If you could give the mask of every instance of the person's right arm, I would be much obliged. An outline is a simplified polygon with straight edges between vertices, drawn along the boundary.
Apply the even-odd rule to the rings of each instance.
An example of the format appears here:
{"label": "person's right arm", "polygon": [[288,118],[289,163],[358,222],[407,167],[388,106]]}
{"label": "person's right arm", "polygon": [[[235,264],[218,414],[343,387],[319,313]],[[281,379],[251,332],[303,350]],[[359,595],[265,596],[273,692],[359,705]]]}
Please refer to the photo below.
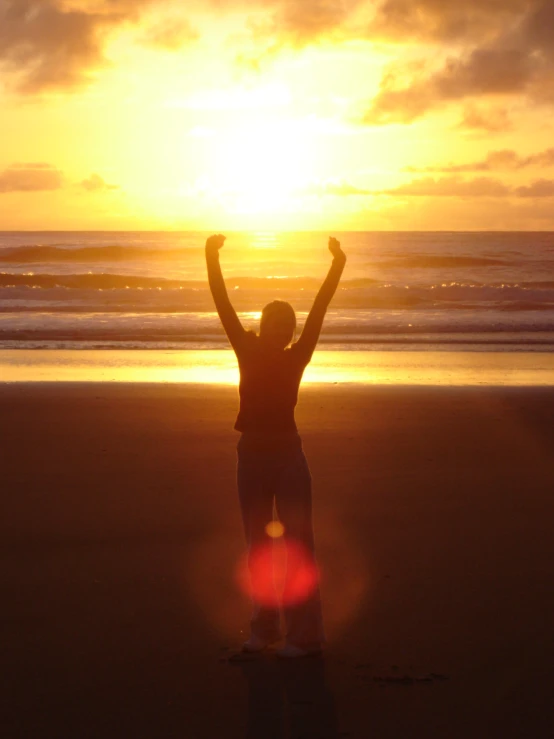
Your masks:
{"label": "person's right arm", "polygon": [[207,239],[205,249],[209,285],[219,317],[232,347],[236,351],[241,345],[246,333],[230,301],[219,263],[219,251],[223,245],[226,237],[220,234],[216,234]]}

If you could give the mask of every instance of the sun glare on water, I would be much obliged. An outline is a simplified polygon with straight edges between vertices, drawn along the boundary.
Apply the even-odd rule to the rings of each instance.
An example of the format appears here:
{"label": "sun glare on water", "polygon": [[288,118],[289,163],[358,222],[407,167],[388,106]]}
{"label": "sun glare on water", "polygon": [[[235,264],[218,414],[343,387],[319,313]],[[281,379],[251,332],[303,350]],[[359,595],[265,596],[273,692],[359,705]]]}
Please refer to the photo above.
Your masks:
{"label": "sun glare on water", "polygon": [[253,234],[252,246],[259,249],[275,249],[278,245],[278,239],[277,234],[273,231],[258,231]]}

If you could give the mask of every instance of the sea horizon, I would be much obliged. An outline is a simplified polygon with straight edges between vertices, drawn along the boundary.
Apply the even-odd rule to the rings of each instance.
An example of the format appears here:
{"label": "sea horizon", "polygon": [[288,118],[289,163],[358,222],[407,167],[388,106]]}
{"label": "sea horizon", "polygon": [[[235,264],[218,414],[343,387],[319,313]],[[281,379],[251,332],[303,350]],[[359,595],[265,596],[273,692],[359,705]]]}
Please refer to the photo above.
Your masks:
{"label": "sea horizon", "polygon": [[[419,350],[434,351],[444,349],[475,351],[480,347],[503,352],[554,351],[554,232],[543,231],[503,232],[429,231],[338,231],[349,260],[340,285],[328,311],[320,340],[322,348],[344,351]],[[0,231],[0,349],[210,350],[228,347],[208,289],[203,246],[205,231]],[[262,306],[275,297],[290,302],[296,312],[299,332],[330,263],[323,231],[255,231],[230,232],[220,260],[232,302],[246,329],[257,330]]]}

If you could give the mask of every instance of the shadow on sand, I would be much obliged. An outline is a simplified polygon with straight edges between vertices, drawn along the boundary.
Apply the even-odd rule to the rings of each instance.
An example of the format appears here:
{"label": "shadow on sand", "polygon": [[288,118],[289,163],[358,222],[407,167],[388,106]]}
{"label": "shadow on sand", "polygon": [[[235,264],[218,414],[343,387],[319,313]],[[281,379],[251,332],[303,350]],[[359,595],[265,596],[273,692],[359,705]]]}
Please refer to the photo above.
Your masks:
{"label": "shadow on sand", "polygon": [[326,681],[324,656],[318,656],[287,660],[281,659],[270,653],[261,655],[238,655],[228,663],[235,669],[240,669],[248,684],[248,718],[246,739],[276,739],[310,737],[321,739],[333,739],[339,737],[334,699]]}

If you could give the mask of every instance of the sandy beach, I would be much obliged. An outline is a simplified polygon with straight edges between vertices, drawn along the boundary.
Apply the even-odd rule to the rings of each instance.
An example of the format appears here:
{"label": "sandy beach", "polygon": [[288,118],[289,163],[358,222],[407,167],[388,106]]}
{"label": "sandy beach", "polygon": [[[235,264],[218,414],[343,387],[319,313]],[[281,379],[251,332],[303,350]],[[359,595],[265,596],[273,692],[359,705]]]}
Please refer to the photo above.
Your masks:
{"label": "sandy beach", "polygon": [[2,488],[0,527],[0,581],[3,595],[0,634],[2,736],[7,739],[94,738],[374,737],[515,738],[552,736],[553,706],[554,540],[551,533],[554,508],[554,392],[553,388],[421,387],[313,385],[302,389],[297,419],[314,480],[315,527],[329,645],[324,658],[283,663],[270,656],[236,663],[230,660],[248,629],[249,603],[236,586],[235,573],[244,545],[235,487],[236,389],[226,386],[44,383],[0,385]]}

